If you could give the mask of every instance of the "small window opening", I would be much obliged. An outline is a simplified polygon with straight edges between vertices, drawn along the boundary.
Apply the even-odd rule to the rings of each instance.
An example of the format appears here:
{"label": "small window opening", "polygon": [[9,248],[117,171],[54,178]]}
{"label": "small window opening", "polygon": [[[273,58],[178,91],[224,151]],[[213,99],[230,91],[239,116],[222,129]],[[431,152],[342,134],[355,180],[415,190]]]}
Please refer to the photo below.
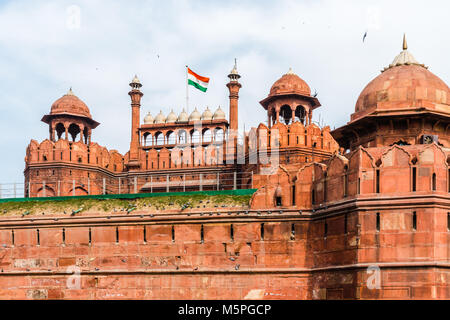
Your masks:
{"label": "small window opening", "polygon": [[202,223],[201,228],[201,243],[204,243],[204,227]]}
{"label": "small window opening", "polygon": [[282,206],[282,198],[278,196],[276,198],[276,206],[278,207]]}
{"label": "small window opening", "polygon": [[436,173],[433,173],[432,178],[432,191],[436,191]]}
{"label": "small window opening", "polygon": [[292,205],[295,206],[296,204],[296,188],[295,183],[292,187]]}
{"label": "small window opening", "polygon": [[380,193],[380,171],[378,168],[376,171],[376,193]]}
{"label": "small window opening", "polygon": [[344,233],[347,234],[348,232],[348,216],[346,213],[344,216]]}
{"label": "small window opening", "polygon": [[264,240],[264,223],[261,223],[260,230],[261,236],[261,240]]}
{"label": "small window opening", "polygon": [[447,215],[447,228],[449,232],[450,230],[450,212],[448,212]]}

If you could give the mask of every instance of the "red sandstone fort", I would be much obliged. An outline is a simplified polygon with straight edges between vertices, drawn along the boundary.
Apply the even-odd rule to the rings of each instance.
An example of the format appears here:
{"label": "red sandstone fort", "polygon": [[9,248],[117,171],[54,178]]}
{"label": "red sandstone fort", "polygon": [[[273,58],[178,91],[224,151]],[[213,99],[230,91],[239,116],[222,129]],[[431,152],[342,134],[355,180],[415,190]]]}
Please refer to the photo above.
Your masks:
{"label": "red sandstone fort", "polygon": [[[49,218],[5,217],[0,220],[1,259],[0,298],[177,299],[450,299],[450,90],[446,84],[412,56],[404,39],[403,50],[361,93],[348,123],[333,131],[312,122],[313,111],[322,106],[306,82],[290,70],[272,85],[268,95],[260,102],[269,120],[241,136],[237,133],[240,83],[236,65],[229,75],[229,121],[222,109],[163,114],[147,114],[141,124],[141,84],[136,76],[130,84],[132,122],[130,148],[125,155],[92,142],[92,133],[99,123],[93,119],[87,105],[70,91],[52,104],[49,114],[41,118],[49,127],[49,138],[41,142],[32,140],[25,153],[25,195],[30,198],[95,195],[255,189],[247,209],[231,208],[200,209],[178,212],[163,210],[151,216],[144,211],[131,215],[91,214],[69,217],[62,214]],[[80,288],[66,288],[67,266],[79,267]],[[371,276],[379,276],[374,286],[369,285]]]}

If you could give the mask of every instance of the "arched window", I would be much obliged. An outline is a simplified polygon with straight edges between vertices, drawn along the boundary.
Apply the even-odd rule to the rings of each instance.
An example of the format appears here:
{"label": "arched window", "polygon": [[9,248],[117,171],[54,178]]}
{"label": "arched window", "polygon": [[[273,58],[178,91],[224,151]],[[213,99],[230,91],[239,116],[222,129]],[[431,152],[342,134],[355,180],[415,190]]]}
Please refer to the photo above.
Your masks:
{"label": "arched window", "polygon": [[201,136],[198,130],[195,130],[191,132],[191,143],[200,143],[201,141]]}
{"label": "arched window", "polygon": [[284,122],[287,126],[292,120],[292,110],[290,106],[288,105],[283,105],[280,110],[280,112],[279,116],[280,122]]}
{"label": "arched window", "polygon": [[72,141],[74,141],[75,142],[79,133],[80,133],[80,128],[79,126],[75,124],[71,124],[69,127],[68,131],[71,137],[72,137]]}
{"label": "arched window", "polygon": [[220,128],[216,128],[214,131],[214,140],[217,142],[222,142],[224,139],[224,130]]}
{"label": "arched window", "polygon": [[55,128],[57,136],[58,141],[60,139],[61,139],[62,136],[65,131],[65,128],[63,124],[62,123],[58,123]]}
{"label": "arched window", "polygon": [[155,135],[156,145],[164,145],[164,136],[161,132],[157,132]]}
{"label": "arched window", "polygon": [[167,134],[167,144],[176,144],[176,135],[173,131],[169,131]]}
{"label": "arched window", "polygon": [[153,141],[152,137],[153,138],[151,134],[147,132],[148,133],[145,133],[143,137],[144,137],[144,146],[151,146],[153,145]]}
{"label": "arched window", "polygon": [[304,107],[300,105],[296,107],[295,114],[295,121],[299,121],[303,123],[304,125],[306,116],[306,111]]}
{"label": "arched window", "polygon": [[203,142],[211,142],[212,140],[212,133],[210,129],[205,129],[203,132]]}
{"label": "arched window", "polygon": [[179,130],[177,134],[178,136],[178,143],[180,144],[184,144],[188,143],[187,138],[187,132],[184,130]]}

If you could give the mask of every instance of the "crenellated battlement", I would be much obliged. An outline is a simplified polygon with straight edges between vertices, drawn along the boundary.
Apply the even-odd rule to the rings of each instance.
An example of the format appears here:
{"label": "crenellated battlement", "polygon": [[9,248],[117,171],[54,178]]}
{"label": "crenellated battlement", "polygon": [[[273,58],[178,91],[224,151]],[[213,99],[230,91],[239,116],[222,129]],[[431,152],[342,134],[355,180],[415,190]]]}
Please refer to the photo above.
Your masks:
{"label": "crenellated battlement", "polygon": [[306,163],[288,166],[280,166],[273,176],[262,175],[258,174],[254,176],[254,187],[259,188],[252,201],[252,208],[295,207],[303,210],[308,209],[315,209],[345,200],[351,197],[366,195],[400,195],[411,196],[420,192],[426,194],[431,193],[441,193],[445,195],[449,192],[450,180],[448,164],[450,160],[450,150],[435,144],[430,145],[394,146],[374,148],[365,148],[361,147],[345,155],[335,154],[330,158],[322,162]]}

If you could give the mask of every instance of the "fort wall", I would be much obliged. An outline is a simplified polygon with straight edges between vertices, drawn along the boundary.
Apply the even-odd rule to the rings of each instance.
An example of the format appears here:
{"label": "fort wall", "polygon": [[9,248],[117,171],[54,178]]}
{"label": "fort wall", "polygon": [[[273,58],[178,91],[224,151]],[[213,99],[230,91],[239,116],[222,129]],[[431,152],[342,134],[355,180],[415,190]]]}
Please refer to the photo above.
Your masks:
{"label": "fort wall", "polygon": [[[417,218],[414,230],[411,208],[399,210],[383,210],[379,222],[375,210],[354,210],[364,203],[355,202],[339,213],[332,208],[319,214],[289,210],[281,212],[263,210],[243,212],[234,210],[208,211],[173,215],[160,213],[152,217],[143,211],[132,215],[102,214],[96,215],[36,217],[4,217],[0,222],[0,298],[43,299],[109,299],[113,298],[150,299],[317,299],[414,298],[449,298],[448,282],[450,274],[448,268],[449,252],[447,244],[450,236],[446,225],[448,214],[445,209],[434,209],[424,203],[425,209],[416,209]],[[372,266],[380,267],[381,287],[373,290],[367,289],[368,268]],[[80,288],[69,287],[75,271],[80,273]]]}

